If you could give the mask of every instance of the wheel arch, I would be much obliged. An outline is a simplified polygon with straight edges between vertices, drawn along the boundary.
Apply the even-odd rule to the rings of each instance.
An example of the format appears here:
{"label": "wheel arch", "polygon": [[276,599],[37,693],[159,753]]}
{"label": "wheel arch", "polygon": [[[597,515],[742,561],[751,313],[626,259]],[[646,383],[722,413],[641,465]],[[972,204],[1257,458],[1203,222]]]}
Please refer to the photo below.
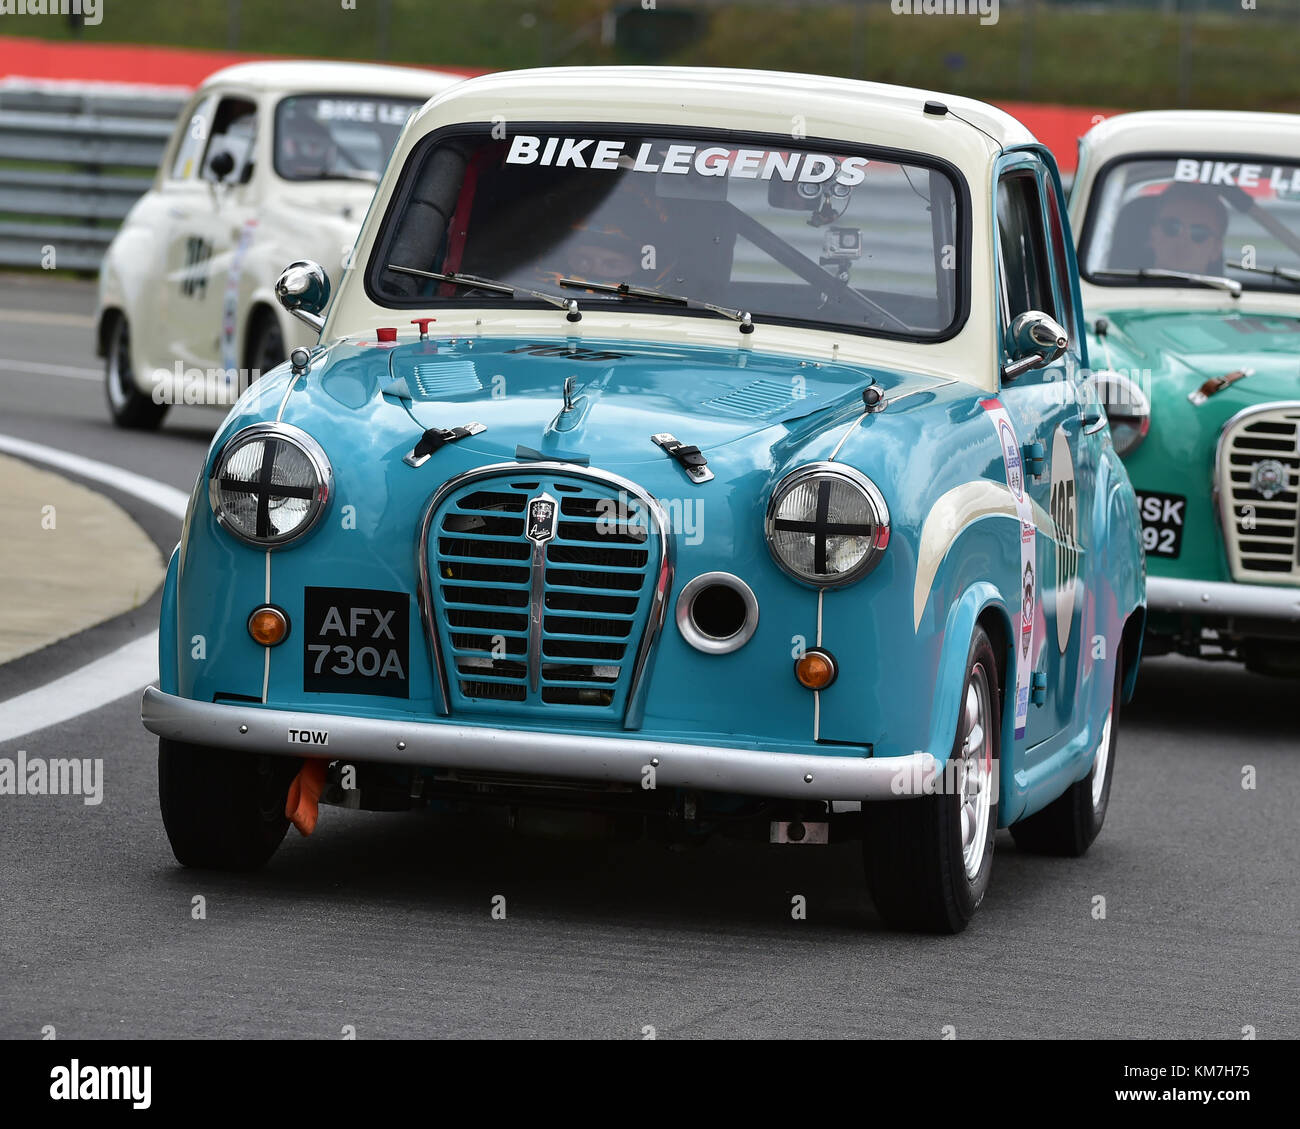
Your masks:
{"label": "wheel arch", "polygon": [[240,348],[241,367],[249,371],[252,367],[252,352],[255,330],[268,318],[276,322],[286,343],[286,349],[291,348],[285,322],[281,317],[277,307],[269,296],[258,293],[252,301],[243,320]]}
{"label": "wheel arch", "polygon": [[1126,704],[1133,699],[1141,657],[1147,612],[1145,606],[1139,605],[1130,613],[1123,626],[1121,636],[1122,687],[1121,700]]}
{"label": "wheel arch", "polygon": [[1001,723],[1000,750],[1008,749],[1009,722],[1006,676],[1011,667],[1010,647],[1013,635],[1008,608],[997,587],[986,579],[971,583],[950,607],[945,623],[942,649],[936,673],[935,697],[932,710],[929,749],[936,759],[946,761],[954,740],[966,675],[966,666],[976,629],[982,627],[988,635],[998,661],[999,699],[997,706]]}
{"label": "wheel arch", "polygon": [[121,304],[115,303],[106,306],[100,311],[95,329],[95,344],[97,357],[106,359],[111,331],[116,319],[120,318],[127,319],[127,313]]}

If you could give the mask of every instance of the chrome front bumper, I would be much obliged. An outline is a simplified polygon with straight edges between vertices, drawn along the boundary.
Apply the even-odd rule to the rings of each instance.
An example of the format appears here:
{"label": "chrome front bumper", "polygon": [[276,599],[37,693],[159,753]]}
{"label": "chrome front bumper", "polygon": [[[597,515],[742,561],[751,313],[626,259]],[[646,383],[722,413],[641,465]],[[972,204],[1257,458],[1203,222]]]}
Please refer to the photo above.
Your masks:
{"label": "chrome front bumper", "polygon": [[1146,585],[1148,611],[1195,615],[1229,616],[1235,619],[1283,621],[1300,623],[1300,588],[1223,582],[1208,582],[1156,577],[1148,577]]}
{"label": "chrome front bumper", "polygon": [[229,703],[206,703],[169,695],[152,686],[143,693],[141,721],[150,732],[176,741],[286,756],[312,755],[346,761],[366,761],[639,784],[652,766],[655,785],[762,797],[816,800],[896,799],[919,795],[941,766],[929,752],[889,758],[809,754],[700,745],[616,736],[578,735],[412,721],[406,722],[273,709]]}

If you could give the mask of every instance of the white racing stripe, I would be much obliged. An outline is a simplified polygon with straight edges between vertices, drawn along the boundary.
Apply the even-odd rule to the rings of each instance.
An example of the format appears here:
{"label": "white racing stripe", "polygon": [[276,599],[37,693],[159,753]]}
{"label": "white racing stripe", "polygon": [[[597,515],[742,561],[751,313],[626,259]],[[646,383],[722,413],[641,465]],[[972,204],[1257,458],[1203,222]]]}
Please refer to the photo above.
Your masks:
{"label": "white racing stripe", "polygon": [[102,370],[80,367],[68,366],[0,358],[0,373],[17,373],[22,375],[63,377],[88,381],[100,382],[105,378]]}
{"label": "white racing stripe", "polygon": [[[158,634],[155,630],[65,676],[0,703],[0,742],[12,741],[34,731],[61,724],[141,689],[158,678],[157,654]],[[112,465],[0,433],[0,451],[37,462],[98,482],[140,499],[182,520],[188,504],[188,495],[173,487]]]}

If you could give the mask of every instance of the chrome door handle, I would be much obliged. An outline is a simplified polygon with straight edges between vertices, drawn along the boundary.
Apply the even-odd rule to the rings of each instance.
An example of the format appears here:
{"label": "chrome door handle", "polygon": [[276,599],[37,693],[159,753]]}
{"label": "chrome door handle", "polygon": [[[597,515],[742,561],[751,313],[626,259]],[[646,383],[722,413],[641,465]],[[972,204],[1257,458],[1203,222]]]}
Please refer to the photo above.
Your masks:
{"label": "chrome door handle", "polygon": [[1082,420],[1083,425],[1082,430],[1082,434],[1087,435],[1092,435],[1098,433],[1107,423],[1108,419],[1104,411],[1100,411],[1094,415],[1090,413],[1083,415]]}

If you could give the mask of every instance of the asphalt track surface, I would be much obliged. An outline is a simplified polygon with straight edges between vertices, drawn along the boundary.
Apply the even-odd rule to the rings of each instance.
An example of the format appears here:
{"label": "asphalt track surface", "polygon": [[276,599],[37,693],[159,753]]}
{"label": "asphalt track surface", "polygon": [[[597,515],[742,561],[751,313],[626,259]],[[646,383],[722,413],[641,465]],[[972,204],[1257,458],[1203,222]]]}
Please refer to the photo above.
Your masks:
{"label": "asphalt track surface", "polygon": [[[391,815],[326,808],[310,841],[291,834],[265,871],[238,877],[182,870],[173,859],[157,813],[155,740],[139,724],[139,694],[0,746],[0,756],[104,758],[104,802],[88,807],[77,797],[0,797],[0,1037],[111,1037],[338,1038],[350,1024],[358,1037],[646,1037],[880,1037],[989,1037],[1241,1038],[1245,1027],[1261,1038],[1300,1037],[1300,759],[1299,686],[1176,658],[1145,663],[1135,703],[1124,714],[1107,826],[1081,861],[1026,856],[1000,831],[991,892],[971,928],[953,939],[887,932],[866,897],[858,846],[776,847],[717,840],[681,854],[656,845],[544,841],[418,813]],[[195,408],[174,410],[159,434],[127,435],[109,426],[92,346],[93,285],[52,279],[0,277],[0,432],[114,464],[188,492],[219,414]],[[69,673],[156,627],[157,597],[139,609],[0,668],[0,701]],[[107,489],[168,554],[178,535],[178,521],[141,500]],[[807,898],[807,920],[791,919],[793,896]],[[494,896],[505,896],[506,919],[492,918]],[[1242,788],[1244,766],[1254,766],[1256,788]],[[206,919],[191,916],[195,896],[205,899]]]}

